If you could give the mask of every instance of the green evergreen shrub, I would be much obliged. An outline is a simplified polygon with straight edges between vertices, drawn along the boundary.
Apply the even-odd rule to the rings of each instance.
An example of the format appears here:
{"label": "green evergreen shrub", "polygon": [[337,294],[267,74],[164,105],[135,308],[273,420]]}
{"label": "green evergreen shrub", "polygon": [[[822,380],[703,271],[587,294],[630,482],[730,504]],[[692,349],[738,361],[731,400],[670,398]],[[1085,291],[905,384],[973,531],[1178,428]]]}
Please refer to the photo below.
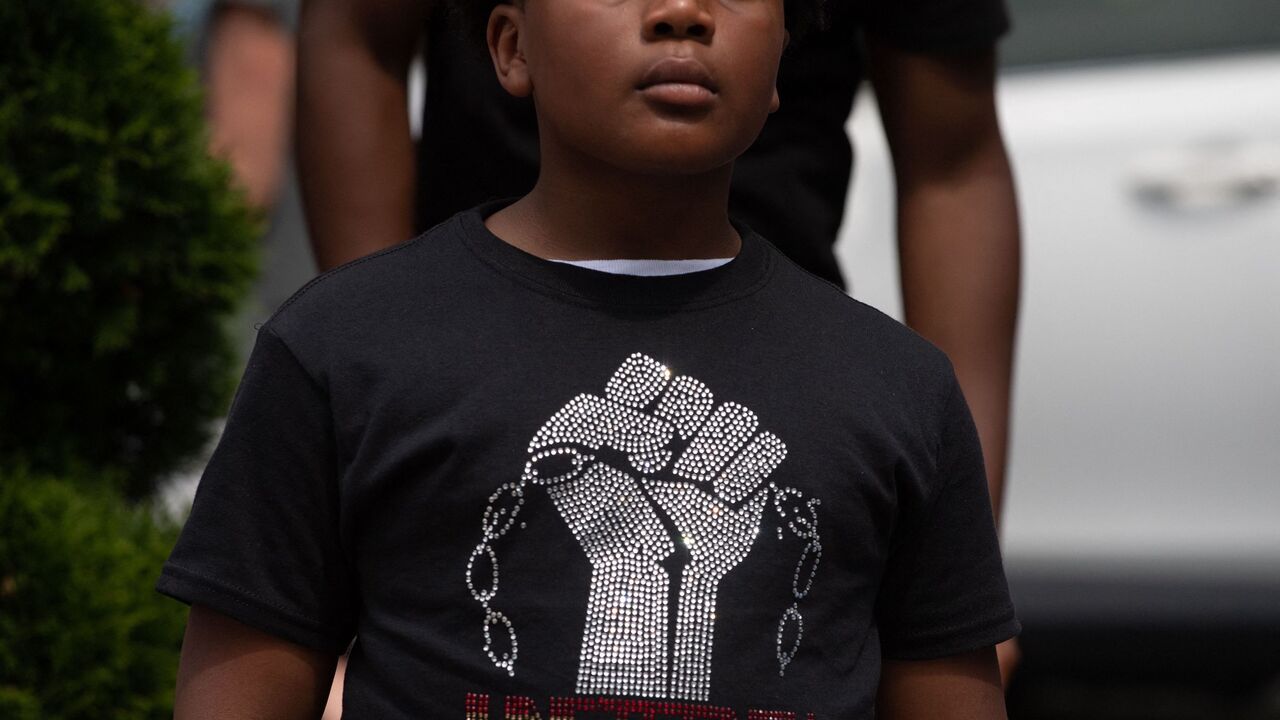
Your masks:
{"label": "green evergreen shrub", "polygon": [[258,223],[231,184],[227,167],[206,155],[201,103],[194,73],[185,66],[166,17],[147,10],[134,0],[3,0],[0,11],[0,243],[0,378],[0,468],[23,465],[58,476],[105,478],[134,498],[145,496],[161,476],[204,446],[210,419],[223,413],[234,385],[235,350],[223,328],[255,272]]}
{"label": "green evergreen shrub", "polygon": [[153,588],[160,567],[176,539],[176,529],[157,522],[147,509],[125,503],[108,488],[93,488],[9,471],[0,475],[0,642],[0,718],[53,720],[136,720],[171,717],[177,662],[186,615],[185,607],[156,593]]}

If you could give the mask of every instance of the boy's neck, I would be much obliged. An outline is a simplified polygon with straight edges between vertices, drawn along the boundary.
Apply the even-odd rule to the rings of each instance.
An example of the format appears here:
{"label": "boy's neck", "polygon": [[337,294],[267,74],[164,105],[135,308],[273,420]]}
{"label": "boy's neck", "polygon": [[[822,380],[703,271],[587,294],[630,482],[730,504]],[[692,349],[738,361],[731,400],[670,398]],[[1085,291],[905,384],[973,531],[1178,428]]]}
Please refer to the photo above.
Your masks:
{"label": "boy's neck", "polygon": [[623,171],[594,159],[548,154],[544,156],[538,181],[531,193],[487,218],[486,225],[499,238],[533,255],[549,259],[574,260],[599,259],[682,259],[735,257],[740,249],[741,239],[729,221],[727,212],[732,164],[697,175],[676,176],[639,174]]}

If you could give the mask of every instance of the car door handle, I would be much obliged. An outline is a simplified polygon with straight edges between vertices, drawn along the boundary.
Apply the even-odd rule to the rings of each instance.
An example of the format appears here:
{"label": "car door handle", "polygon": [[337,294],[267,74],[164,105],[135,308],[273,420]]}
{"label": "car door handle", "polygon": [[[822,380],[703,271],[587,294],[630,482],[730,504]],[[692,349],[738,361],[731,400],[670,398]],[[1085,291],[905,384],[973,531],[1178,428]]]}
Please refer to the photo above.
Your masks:
{"label": "car door handle", "polygon": [[1225,210],[1247,206],[1280,195],[1280,147],[1216,143],[1194,147],[1184,152],[1164,154],[1150,158],[1142,165],[1134,178],[1133,188],[1138,201],[1152,209],[1182,211],[1202,211]]}

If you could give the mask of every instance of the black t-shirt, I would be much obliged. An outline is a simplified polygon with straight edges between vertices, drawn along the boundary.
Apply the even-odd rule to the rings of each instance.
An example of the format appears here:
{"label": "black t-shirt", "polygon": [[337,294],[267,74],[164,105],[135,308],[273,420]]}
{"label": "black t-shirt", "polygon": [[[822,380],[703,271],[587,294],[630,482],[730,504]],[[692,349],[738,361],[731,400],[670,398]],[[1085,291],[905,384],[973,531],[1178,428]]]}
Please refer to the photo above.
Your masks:
{"label": "black t-shirt", "polygon": [[533,257],[491,235],[481,219],[492,207],[461,214],[414,241],[334,270],[305,287],[263,327],[219,444],[199,487],[191,515],[158,584],[161,591],[303,645],[339,652],[355,638],[344,689],[347,720],[460,716],[553,717],[614,717],[624,708],[648,717],[711,718],[870,718],[882,658],[932,658],[995,644],[1018,632],[1003,575],[975,430],[946,357],[910,330],[799,269],[745,228],[740,255],[716,269],[668,277],[617,276]]}
{"label": "black t-shirt", "polygon": [[[784,56],[778,80],[782,106],[768,121],[758,141],[736,163],[730,209],[808,271],[837,284],[843,283],[833,249],[843,214],[853,156],[845,128],[864,69],[859,33],[863,29],[907,50],[937,51],[990,46],[1009,28],[1005,0],[842,0],[829,3],[834,11],[828,29],[801,39]],[[499,85],[482,39],[453,13],[442,9],[431,18],[427,46],[428,82],[418,160],[419,186],[418,224],[422,231],[464,209],[493,198],[524,195],[536,181],[538,153],[536,124],[531,101],[512,98]]]}

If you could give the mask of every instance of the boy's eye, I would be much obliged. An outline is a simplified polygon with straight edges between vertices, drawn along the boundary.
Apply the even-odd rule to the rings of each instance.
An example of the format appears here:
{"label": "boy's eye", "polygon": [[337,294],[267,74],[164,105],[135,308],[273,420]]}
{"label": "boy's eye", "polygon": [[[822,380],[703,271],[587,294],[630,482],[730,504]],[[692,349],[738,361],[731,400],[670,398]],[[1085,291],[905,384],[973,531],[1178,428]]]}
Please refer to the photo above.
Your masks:
{"label": "boy's eye", "polygon": [[572,448],[554,448],[536,453],[527,464],[523,476],[524,480],[538,484],[553,484],[567,481],[577,475],[587,463],[594,459],[592,456],[583,454]]}

